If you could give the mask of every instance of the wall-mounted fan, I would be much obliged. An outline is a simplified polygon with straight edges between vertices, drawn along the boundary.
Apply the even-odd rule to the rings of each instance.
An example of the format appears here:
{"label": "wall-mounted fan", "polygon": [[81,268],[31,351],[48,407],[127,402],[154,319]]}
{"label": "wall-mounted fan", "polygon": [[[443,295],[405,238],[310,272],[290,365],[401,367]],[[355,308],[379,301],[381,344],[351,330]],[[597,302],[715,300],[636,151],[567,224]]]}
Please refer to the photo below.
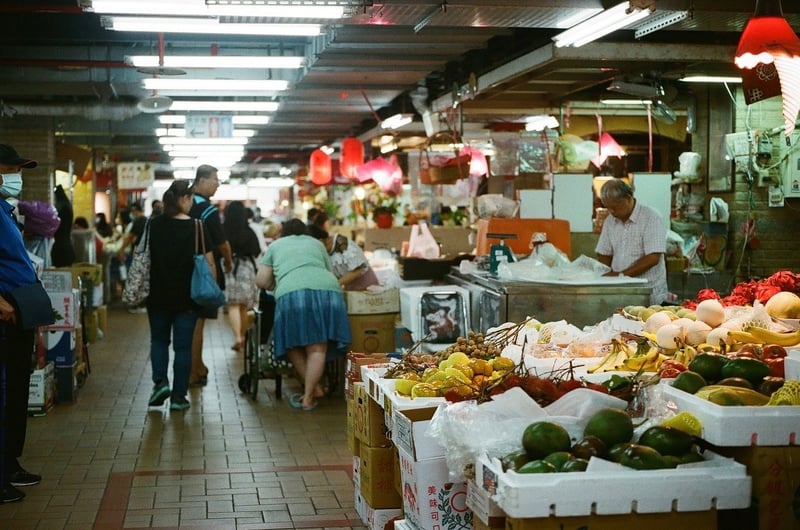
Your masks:
{"label": "wall-mounted fan", "polygon": [[656,120],[670,124],[676,123],[677,115],[668,103],[674,100],[678,94],[677,88],[672,85],[665,85],[657,75],[652,74],[648,76],[641,76],[638,80],[634,81],[622,78],[615,78],[606,90],[640,98],[644,100],[649,100],[652,114]]}

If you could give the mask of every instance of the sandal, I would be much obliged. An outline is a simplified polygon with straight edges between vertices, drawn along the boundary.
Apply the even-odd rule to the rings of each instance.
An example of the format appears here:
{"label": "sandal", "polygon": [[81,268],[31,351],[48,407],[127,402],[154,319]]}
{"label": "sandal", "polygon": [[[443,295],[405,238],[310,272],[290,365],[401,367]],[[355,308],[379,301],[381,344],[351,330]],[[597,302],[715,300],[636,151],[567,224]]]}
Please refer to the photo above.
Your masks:
{"label": "sandal", "polygon": [[301,409],[304,411],[311,411],[315,409],[319,405],[319,401],[315,400],[312,405],[308,406],[303,406],[303,394],[299,393],[294,393],[289,398],[289,405],[293,408],[297,409]]}

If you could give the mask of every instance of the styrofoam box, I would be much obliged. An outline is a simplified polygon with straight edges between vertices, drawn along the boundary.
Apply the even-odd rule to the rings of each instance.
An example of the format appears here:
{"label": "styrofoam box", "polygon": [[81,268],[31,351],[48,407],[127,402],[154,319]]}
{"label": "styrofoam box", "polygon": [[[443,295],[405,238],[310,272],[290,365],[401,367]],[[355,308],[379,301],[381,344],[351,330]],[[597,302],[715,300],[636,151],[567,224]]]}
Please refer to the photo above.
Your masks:
{"label": "styrofoam box", "polygon": [[468,290],[462,287],[454,285],[438,285],[432,286],[400,288],[400,306],[401,322],[403,326],[411,332],[414,340],[420,340],[420,299],[423,294],[427,292],[434,292],[451,291],[458,292],[461,296],[466,307],[470,308],[470,294]]}
{"label": "styrofoam box", "polygon": [[520,518],[625,514],[630,513],[654,513],[702,511],[713,509],[737,509],[750,507],[752,480],[747,474],[746,467],[731,459],[706,450],[704,462],[682,465],[674,469],[650,470],[636,470],[602,459],[592,458],[588,471],[573,473],[524,474],[503,471],[500,461],[495,458],[490,459],[484,455],[478,458],[477,467],[481,467],[482,487],[491,487],[492,477],[496,477],[496,493],[493,498],[509,517]]}
{"label": "styrofoam box", "polygon": [[787,349],[787,356],[784,361],[785,380],[800,380],[800,348],[795,347]]}
{"label": "styrofoam box", "polygon": [[720,446],[781,446],[797,444],[800,440],[800,406],[721,406],[674,388],[670,385],[664,383],[663,388],[664,399],[675,402],[679,411],[686,411],[694,415],[701,421],[703,430],[702,438],[711,443]]}

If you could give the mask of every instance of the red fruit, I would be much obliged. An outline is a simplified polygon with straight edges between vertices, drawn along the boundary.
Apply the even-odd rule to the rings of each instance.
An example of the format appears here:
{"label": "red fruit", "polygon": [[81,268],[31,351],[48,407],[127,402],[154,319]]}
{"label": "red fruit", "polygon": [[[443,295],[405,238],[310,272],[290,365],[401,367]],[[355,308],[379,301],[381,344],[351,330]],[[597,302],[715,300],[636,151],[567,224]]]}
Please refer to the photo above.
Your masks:
{"label": "red fruit", "polygon": [[559,390],[565,393],[578,388],[582,388],[583,384],[580,380],[570,379],[568,380],[563,380],[559,382],[557,386]]}
{"label": "red fruit", "polygon": [[782,346],[773,344],[764,345],[761,349],[762,353],[762,359],[766,360],[769,359],[773,359],[784,358],[787,354],[786,349]]}

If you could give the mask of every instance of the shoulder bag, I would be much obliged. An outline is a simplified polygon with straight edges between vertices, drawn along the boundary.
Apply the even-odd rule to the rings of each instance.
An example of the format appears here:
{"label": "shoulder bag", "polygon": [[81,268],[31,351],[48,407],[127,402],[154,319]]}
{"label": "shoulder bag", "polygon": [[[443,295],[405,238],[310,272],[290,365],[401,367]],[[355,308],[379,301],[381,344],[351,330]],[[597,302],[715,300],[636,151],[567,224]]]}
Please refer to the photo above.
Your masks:
{"label": "shoulder bag", "polygon": [[190,296],[194,302],[203,307],[216,309],[225,304],[225,294],[219,286],[206,259],[206,252],[204,232],[202,221],[195,220],[195,244],[194,267],[191,282],[191,289]]}
{"label": "shoulder bag", "polygon": [[122,302],[127,305],[132,306],[139,306],[147,300],[150,290],[150,280],[151,258],[149,250],[150,218],[148,219],[140,241],[133,253],[131,264],[127,272],[127,277],[122,295]]}

